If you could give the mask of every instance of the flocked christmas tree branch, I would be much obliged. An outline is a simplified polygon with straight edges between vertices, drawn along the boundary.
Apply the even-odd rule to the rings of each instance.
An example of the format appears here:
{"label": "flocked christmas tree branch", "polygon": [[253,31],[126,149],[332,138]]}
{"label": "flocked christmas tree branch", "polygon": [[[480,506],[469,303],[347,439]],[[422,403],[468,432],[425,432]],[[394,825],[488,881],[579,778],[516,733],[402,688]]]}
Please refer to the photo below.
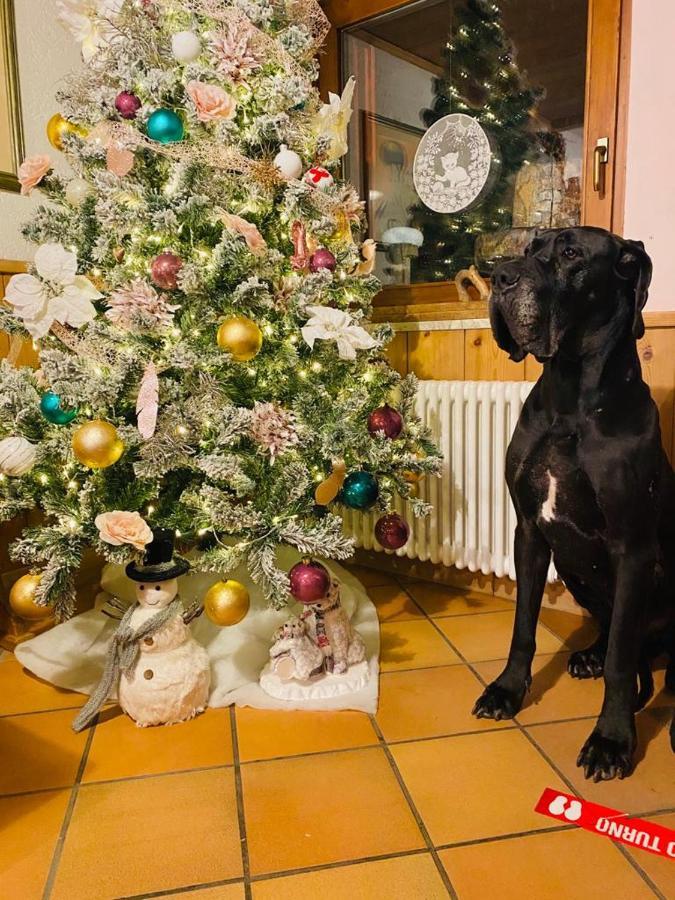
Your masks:
{"label": "flocked christmas tree branch", "polygon": [[[326,22],[315,0],[102,0],[98,3],[59,0],[59,18],[81,41],[86,65],[59,94],[61,110],[49,123],[50,140],[66,155],[75,175],[70,180],[56,176],[49,157],[31,158],[20,169],[25,194],[38,187],[47,199],[23,233],[38,246],[30,273],[12,278],[0,316],[0,328],[34,338],[40,352],[40,370],[15,370],[5,362],[0,368],[0,510],[3,520],[37,507],[42,518],[13,545],[13,556],[41,576],[35,599],[65,617],[74,610],[74,576],[86,548],[122,563],[142,553],[153,527],[173,527],[200,567],[225,573],[243,561],[273,604],[287,602],[289,579],[276,565],[276,547],[285,542],[307,555],[345,559],[353,548],[341,531],[340,503],[388,512],[395,493],[411,498],[417,477],[438,471],[437,452],[413,411],[414,379],[401,380],[381,355],[391,330],[368,321],[376,290],[368,244],[362,245],[363,207],[352,188],[333,179],[345,147],[352,89],[323,105],[314,86],[318,69],[312,55]],[[225,153],[247,165],[222,166]]]}

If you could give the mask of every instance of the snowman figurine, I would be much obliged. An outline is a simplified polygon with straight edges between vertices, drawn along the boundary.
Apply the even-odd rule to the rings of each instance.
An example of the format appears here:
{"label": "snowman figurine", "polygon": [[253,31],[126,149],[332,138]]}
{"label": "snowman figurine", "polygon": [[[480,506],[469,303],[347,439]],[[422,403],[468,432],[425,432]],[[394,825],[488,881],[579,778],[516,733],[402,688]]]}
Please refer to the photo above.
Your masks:
{"label": "snowman figurine", "polygon": [[208,701],[210,681],[210,666],[207,652],[192,636],[188,622],[202,611],[201,607],[186,612],[178,596],[178,577],[189,571],[189,563],[174,555],[174,533],[166,529],[155,529],[143,563],[131,562],[126,569],[127,576],[136,583],[136,602],[127,609],[111,642],[103,675],[99,684],[73,724],[74,731],[81,731],[97,714],[115,686],[121,708],[141,727],[164,724],[175,724],[192,718],[204,710]]}

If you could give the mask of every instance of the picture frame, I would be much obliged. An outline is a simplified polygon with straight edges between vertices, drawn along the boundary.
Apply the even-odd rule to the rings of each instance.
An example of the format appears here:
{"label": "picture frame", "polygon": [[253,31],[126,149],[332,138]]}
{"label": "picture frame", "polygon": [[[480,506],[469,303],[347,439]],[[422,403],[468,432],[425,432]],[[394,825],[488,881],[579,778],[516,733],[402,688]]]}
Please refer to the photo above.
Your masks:
{"label": "picture frame", "polygon": [[413,183],[413,165],[417,147],[425,130],[364,110],[362,114],[363,189],[371,237],[382,247],[382,236],[388,228],[409,225],[409,208],[420,201]]}
{"label": "picture frame", "polygon": [[19,192],[18,169],[24,157],[24,140],[20,93],[16,31],[13,0],[0,0],[0,190]]}

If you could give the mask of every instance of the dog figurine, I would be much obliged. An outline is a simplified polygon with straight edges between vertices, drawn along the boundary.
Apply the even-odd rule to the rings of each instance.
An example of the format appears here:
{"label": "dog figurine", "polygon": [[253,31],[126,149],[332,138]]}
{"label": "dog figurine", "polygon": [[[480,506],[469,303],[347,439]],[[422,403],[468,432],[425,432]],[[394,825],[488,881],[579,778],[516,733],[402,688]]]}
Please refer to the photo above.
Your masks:
{"label": "dog figurine", "polygon": [[302,681],[306,681],[312,676],[323,671],[324,656],[321,650],[308,636],[305,624],[299,617],[293,617],[277,629],[273,637],[273,643],[270,649],[270,657],[273,671],[283,680],[295,679]]}
{"label": "dog figurine", "polygon": [[306,625],[311,639],[322,649],[325,659],[325,670],[337,674],[344,674],[351,665],[362,662],[366,656],[366,649],[362,637],[353,627],[341,604],[338,583],[332,579],[331,584],[325,596],[312,604],[303,612],[301,617]]}
{"label": "dog figurine", "polygon": [[[642,376],[636,342],[644,333],[643,312],[653,267],[642,243],[622,239],[600,228],[578,227],[538,232],[521,258],[500,264],[493,273],[489,316],[496,341],[517,362],[531,352],[544,366],[543,374],[526,400],[508,450],[505,475],[517,515],[515,542],[517,605],[513,636],[506,668],[475,703],[474,715],[496,719],[516,716],[530,683],[537,621],[551,557],[563,582],[578,602],[596,618],[601,634],[591,648],[571,654],[568,669],[573,678],[605,677],[604,702],[595,727],[581,749],[577,763],[595,781],[630,775],[636,746],[635,712],[649,700],[653,691],[650,660],[663,653],[670,655],[665,684],[675,691],[675,477],[662,448],[658,412]],[[675,751],[675,719],[671,727],[671,742]]]}

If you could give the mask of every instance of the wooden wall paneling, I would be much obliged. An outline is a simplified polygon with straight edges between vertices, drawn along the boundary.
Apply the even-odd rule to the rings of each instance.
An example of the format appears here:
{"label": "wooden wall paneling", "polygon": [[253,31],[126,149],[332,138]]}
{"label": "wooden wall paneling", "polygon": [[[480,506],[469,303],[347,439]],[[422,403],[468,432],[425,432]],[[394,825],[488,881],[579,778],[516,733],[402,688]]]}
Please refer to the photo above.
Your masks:
{"label": "wooden wall paneling", "polygon": [[673,462],[674,458],[673,454],[674,407],[675,387],[675,329],[661,328],[651,328],[638,343],[638,348],[644,379],[651,388],[652,395],[659,409],[663,445]]}
{"label": "wooden wall paneling", "polygon": [[537,381],[543,372],[543,365],[537,361],[534,357],[528,354],[528,355],[524,361],[525,369],[525,376],[524,380],[529,381]]}
{"label": "wooden wall paneling", "polygon": [[525,362],[515,363],[508,359],[508,355],[498,347],[489,328],[482,329],[469,329],[464,332],[465,355],[464,380],[471,380],[523,381],[525,377]]}
{"label": "wooden wall paneling", "polygon": [[408,332],[398,332],[385,350],[385,356],[392,367],[402,375],[408,374]]}
{"label": "wooden wall paneling", "polygon": [[420,378],[430,380],[462,380],[464,376],[464,332],[460,330],[450,330],[446,331],[424,331],[408,333],[408,369]]}

